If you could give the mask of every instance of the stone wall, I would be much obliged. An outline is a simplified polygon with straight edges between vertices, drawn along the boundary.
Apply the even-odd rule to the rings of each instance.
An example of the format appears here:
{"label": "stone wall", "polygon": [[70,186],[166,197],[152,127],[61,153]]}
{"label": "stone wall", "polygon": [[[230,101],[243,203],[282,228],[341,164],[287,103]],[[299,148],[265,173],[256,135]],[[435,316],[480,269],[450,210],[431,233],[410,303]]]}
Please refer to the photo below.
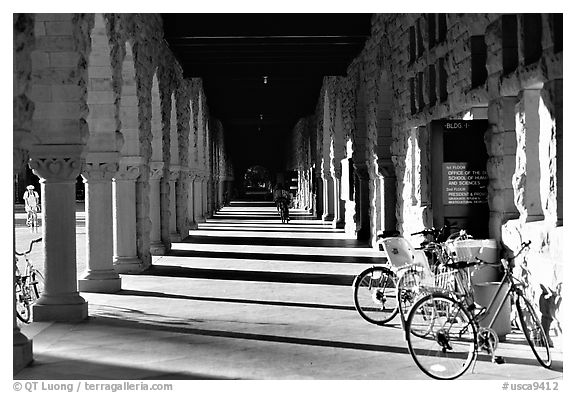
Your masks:
{"label": "stone wall", "polygon": [[24,166],[28,158],[28,148],[31,142],[31,137],[32,121],[34,109],[34,103],[30,98],[31,79],[32,69],[31,53],[34,48],[34,15],[28,14],[13,14],[13,61],[14,65],[13,72],[13,163],[13,172],[18,173]]}
{"label": "stone wall", "polygon": [[[487,168],[489,179],[490,236],[513,248],[517,246],[510,233],[520,233],[524,240],[533,238],[533,246],[528,262],[550,289],[561,281],[562,197],[562,40],[554,36],[561,16],[550,14],[505,15],[493,14],[380,14],[372,18],[372,33],[361,52],[350,64],[346,77],[341,77],[335,90],[332,78],[326,78],[319,97],[316,115],[319,124],[313,132],[316,143],[316,171],[323,158],[328,159],[322,149],[322,105],[327,91],[329,103],[341,102],[344,137],[350,148],[357,169],[365,168],[368,178],[368,207],[361,201],[346,205],[346,220],[362,221],[362,210],[367,208],[370,219],[370,234],[373,239],[382,221],[378,216],[385,193],[379,188],[380,164],[389,159],[396,178],[395,201],[397,229],[406,234],[432,224],[430,171],[431,166],[430,123],[438,119],[488,119],[490,126],[485,135],[485,143],[488,154]],[[385,125],[379,117],[380,105],[388,105],[392,121],[391,139],[381,137]],[[382,99],[382,94],[391,94],[390,99]],[[434,31],[428,29],[430,22],[435,25]],[[354,207],[355,215],[348,211]]]}

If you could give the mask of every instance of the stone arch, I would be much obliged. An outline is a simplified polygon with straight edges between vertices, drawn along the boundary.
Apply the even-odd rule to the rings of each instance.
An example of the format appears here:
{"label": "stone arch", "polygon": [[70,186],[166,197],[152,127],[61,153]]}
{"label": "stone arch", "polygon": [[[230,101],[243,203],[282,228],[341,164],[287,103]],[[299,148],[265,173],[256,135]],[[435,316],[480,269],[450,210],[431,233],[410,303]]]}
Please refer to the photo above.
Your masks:
{"label": "stone arch", "polygon": [[188,175],[190,134],[191,130],[190,125],[191,121],[190,94],[188,81],[182,78],[181,72],[179,72],[178,79],[178,87],[176,91],[177,133],[178,154],[179,168],[180,173],[177,184],[176,194],[177,198],[176,203],[176,210],[177,228],[181,238],[187,237],[188,231]]}
{"label": "stone arch", "polygon": [[120,102],[120,114],[121,130],[124,141],[121,151],[122,158],[133,157],[138,157],[140,153],[138,111],[138,100],[136,78],[136,69],[133,50],[133,43],[126,41],[124,45],[125,51],[124,57],[122,63],[122,82]]}
{"label": "stone arch", "polygon": [[91,32],[91,50],[87,66],[88,71],[87,102],[89,113],[87,119],[90,134],[87,143],[86,161],[81,173],[84,183],[86,222],[86,235],[87,259],[86,269],[78,283],[81,292],[117,292],[121,287],[121,281],[113,266],[114,245],[113,222],[113,186],[112,179],[117,173],[119,161],[119,151],[122,146],[122,136],[117,130],[117,113],[112,60],[112,49],[105,17],[103,14],[94,14],[94,26]]}
{"label": "stone arch", "polygon": [[151,97],[151,130],[152,138],[151,145],[150,176],[149,180],[150,188],[150,218],[151,222],[150,243],[150,251],[152,255],[164,255],[166,250],[162,240],[162,223],[161,184],[161,180],[164,176],[165,161],[163,155],[163,138],[164,140],[162,125],[162,107],[158,77],[158,70],[157,68],[152,78]]}

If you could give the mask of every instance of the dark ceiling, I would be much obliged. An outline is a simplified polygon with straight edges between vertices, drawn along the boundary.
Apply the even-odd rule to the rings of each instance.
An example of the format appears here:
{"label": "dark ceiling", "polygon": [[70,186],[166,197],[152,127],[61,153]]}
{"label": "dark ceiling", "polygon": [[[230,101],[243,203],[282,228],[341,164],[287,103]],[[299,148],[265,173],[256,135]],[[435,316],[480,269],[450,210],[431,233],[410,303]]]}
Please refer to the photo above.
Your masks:
{"label": "dark ceiling", "polygon": [[316,107],[323,76],[344,75],[352,59],[358,55],[370,33],[370,14],[162,14],[166,41],[182,66],[185,77],[202,77],[211,115],[223,122],[228,142],[254,134],[280,136],[291,130],[299,118],[312,114]]}

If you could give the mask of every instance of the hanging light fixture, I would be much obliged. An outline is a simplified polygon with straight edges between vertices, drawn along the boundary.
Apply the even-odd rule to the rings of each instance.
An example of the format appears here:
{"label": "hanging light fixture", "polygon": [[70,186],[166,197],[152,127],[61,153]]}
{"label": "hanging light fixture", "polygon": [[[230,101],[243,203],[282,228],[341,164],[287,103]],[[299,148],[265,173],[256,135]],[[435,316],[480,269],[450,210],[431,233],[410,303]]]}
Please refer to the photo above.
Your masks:
{"label": "hanging light fixture", "polygon": [[266,84],[267,84],[268,80],[268,76],[263,76],[263,83]]}

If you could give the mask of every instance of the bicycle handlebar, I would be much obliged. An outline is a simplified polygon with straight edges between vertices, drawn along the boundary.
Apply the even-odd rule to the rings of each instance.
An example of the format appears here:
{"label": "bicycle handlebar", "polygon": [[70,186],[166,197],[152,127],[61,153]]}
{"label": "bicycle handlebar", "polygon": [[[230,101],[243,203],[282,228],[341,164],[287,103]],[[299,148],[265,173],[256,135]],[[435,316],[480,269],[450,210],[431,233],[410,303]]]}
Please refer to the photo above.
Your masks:
{"label": "bicycle handlebar", "polygon": [[30,245],[28,251],[20,253],[19,254],[16,250],[15,253],[16,255],[21,256],[25,255],[30,253],[32,249],[34,244],[42,241],[43,239],[41,238],[37,238],[39,239],[32,240],[30,243]]}

